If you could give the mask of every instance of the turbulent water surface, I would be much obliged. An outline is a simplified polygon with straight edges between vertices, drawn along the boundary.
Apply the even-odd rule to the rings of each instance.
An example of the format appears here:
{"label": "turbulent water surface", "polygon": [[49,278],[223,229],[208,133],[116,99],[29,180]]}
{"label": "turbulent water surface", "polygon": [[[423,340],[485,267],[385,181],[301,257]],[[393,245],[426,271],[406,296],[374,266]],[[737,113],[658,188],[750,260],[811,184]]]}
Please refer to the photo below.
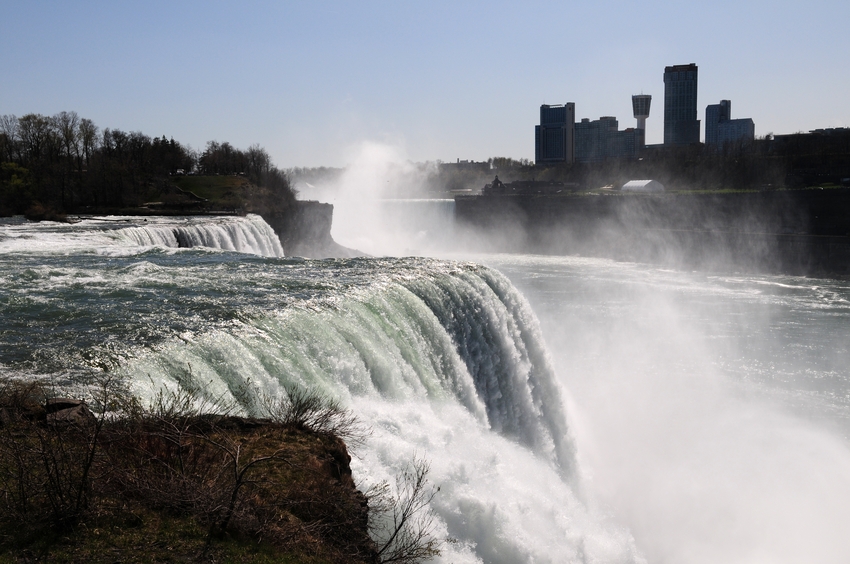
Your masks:
{"label": "turbulent water surface", "polygon": [[351,463],[363,487],[392,477],[416,455],[431,461],[431,480],[442,488],[433,503],[439,536],[446,538],[442,562],[842,562],[850,558],[850,545],[842,533],[850,519],[850,453],[848,449],[850,285],[837,281],[771,277],[708,276],[591,259],[488,255],[474,262],[417,258],[385,258],[315,261],[285,258],[272,230],[257,216],[210,219],[88,220],[72,225],[6,220],[0,227],[0,373],[7,377],[40,377],[71,387],[89,374],[116,373],[143,399],[161,388],[200,387],[212,398],[236,396],[247,414],[254,408],[239,391],[246,387],[273,396],[294,385],[319,389],[348,405],[373,431]]}

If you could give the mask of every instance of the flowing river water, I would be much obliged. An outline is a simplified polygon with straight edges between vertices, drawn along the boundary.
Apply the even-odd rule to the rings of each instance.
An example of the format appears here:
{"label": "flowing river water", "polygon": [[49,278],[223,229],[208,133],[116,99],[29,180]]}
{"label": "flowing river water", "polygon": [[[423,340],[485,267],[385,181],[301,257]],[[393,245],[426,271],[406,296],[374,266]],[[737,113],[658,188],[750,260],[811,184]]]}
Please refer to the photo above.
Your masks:
{"label": "flowing river water", "polygon": [[235,397],[248,415],[255,407],[237,391],[246,387],[271,397],[291,386],[311,387],[338,399],[371,428],[371,436],[355,451],[351,467],[362,488],[394,476],[416,455],[431,461],[430,480],[441,488],[432,504],[445,562],[846,562],[850,557],[850,440],[850,284],[839,280],[684,272],[590,258],[505,255],[314,260],[286,258],[272,230],[257,215],[244,218],[101,218],[69,225],[8,219],[0,222],[0,375],[6,378],[40,378],[72,388],[93,374],[115,373],[142,399],[159,390],[199,386],[211,397]]}

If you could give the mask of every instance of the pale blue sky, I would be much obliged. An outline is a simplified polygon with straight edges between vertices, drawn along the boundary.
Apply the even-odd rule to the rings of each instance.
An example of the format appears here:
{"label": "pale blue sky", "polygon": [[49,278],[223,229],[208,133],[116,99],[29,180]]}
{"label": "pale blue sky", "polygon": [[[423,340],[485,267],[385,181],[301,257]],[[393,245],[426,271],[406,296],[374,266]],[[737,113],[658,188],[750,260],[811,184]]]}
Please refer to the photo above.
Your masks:
{"label": "pale blue sky", "polygon": [[533,132],[541,103],[575,102],[577,118],[616,115],[622,128],[634,126],[629,96],[641,92],[653,95],[652,112],[647,122],[647,142],[661,142],[663,119],[663,70],[666,65],[696,63],[699,67],[699,119],[703,120],[706,105],[730,98],[734,117],[753,117],[757,135],[850,125],[850,4],[847,0],[773,1],[666,1],[521,2],[291,1],[177,1],[97,2],[0,0],[0,114],[53,113],[71,109],[101,126],[168,136],[201,149],[211,138],[245,148],[254,142],[265,146],[279,166],[342,166],[358,143],[365,140],[393,144],[413,161],[469,159],[482,160],[492,156],[534,158]]}

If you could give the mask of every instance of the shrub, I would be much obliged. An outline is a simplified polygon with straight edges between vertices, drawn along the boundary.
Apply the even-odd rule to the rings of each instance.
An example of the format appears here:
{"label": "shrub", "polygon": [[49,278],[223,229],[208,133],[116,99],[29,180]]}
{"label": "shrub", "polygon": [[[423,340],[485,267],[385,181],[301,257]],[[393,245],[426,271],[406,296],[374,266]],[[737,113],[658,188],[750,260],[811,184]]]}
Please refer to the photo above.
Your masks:
{"label": "shrub", "polygon": [[378,555],[382,563],[415,563],[440,554],[439,546],[440,542],[433,536],[434,516],[429,505],[440,489],[431,486],[427,477],[430,466],[424,459],[415,457],[410,464],[397,476],[394,495],[390,491],[389,485],[385,482],[380,484],[370,492],[370,533],[378,546]]}
{"label": "shrub", "polygon": [[[207,553],[218,540],[235,536],[289,550],[321,551],[330,562],[416,562],[440,553],[433,535],[429,504],[436,492],[427,481],[428,464],[418,458],[399,476],[394,493],[385,483],[365,495],[356,491],[349,467],[350,458],[341,437],[357,444],[367,433],[351,413],[329,398],[303,389],[290,389],[283,398],[255,398],[262,419],[235,416],[237,402],[206,397],[198,387],[159,392],[149,405],[143,405],[108,377],[94,383],[88,391],[90,409],[77,405],[78,418],[60,417],[49,410],[74,404],[73,400],[55,400],[53,390],[37,382],[7,382],[0,386],[0,556],[3,549],[62,541],[66,530],[98,518],[131,523],[152,512],[194,522],[203,529],[203,546],[192,549]],[[236,395],[250,396],[248,385]]]}

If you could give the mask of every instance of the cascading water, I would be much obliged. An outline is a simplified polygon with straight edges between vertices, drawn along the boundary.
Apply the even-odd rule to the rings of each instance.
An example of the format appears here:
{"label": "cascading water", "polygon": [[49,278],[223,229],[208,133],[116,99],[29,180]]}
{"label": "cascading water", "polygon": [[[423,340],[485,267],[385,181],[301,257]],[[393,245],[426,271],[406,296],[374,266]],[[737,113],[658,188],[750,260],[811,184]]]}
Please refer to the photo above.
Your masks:
{"label": "cascading water", "polygon": [[60,251],[90,253],[135,254],[139,252],[139,247],[154,247],[183,248],[200,247],[254,254],[269,257],[281,257],[284,253],[278,238],[272,229],[259,215],[249,215],[245,217],[220,217],[215,219],[195,217],[177,218],[164,217],[134,218],[116,216],[83,219],[72,225],[47,222],[36,224],[17,218],[3,220],[0,238],[0,252],[55,252]]}
{"label": "cascading water", "polygon": [[[171,218],[89,220],[73,225],[2,220],[0,230],[0,376],[47,378],[58,386],[71,385],[93,372],[119,373],[142,398],[161,387],[202,386],[210,397],[227,397],[244,387],[272,396],[293,385],[315,388],[343,401],[373,432],[355,454],[351,466],[361,487],[390,479],[416,455],[431,461],[431,480],[442,489],[433,502],[446,562],[690,562],[847,562],[850,549],[843,530],[850,521],[850,348],[850,287],[846,281],[688,273],[631,264],[571,257],[485,256],[499,271],[471,263],[417,258],[312,261],[279,257],[270,229],[257,217],[183,220]],[[209,247],[179,248],[181,236],[195,244],[209,242]]]}
{"label": "cascading water", "polygon": [[[294,385],[317,389],[344,402],[373,432],[351,464],[362,487],[392,477],[417,455],[431,461],[431,480],[442,488],[432,506],[438,517],[438,536],[454,539],[445,545],[442,559],[447,562],[561,562],[566,561],[641,562],[630,535],[578,494],[579,474],[559,388],[535,318],[524,299],[500,273],[474,264],[418,259],[358,259],[342,261],[308,261],[176,247],[174,229],[194,229],[198,241],[212,241],[217,249],[231,249],[257,219],[222,218],[188,226],[160,219],[147,226],[108,225],[7,225],[3,231],[0,284],[5,330],[0,338],[1,373],[27,377],[47,377],[59,385],[71,385],[87,373],[108,370],[123,377],[132,391],[144,399],[163,387],[199,386],[212,398],[228,397],[242,387],[273,396]],[[241,406],[249,414],[254,406],[247,400]],[[251,242],[254,253],[264,248]]]}
{"label": "cascading water", "polygon": [[[636,560],[627,534],[603,526],[574,495],[574,455],[558,390],[535,320],[522,298],[499,273],[477,266],[410,259],[349,261],[331,271],[346,281],[329,296],[325,293],[269,315],[257,316],[197,335],[182,335],[180,342],[167,343],[153,351],[142,351],[123,371],[141,396],[159,386],[200,386],[217,399],[248,386],[273,397],[292,385],[320,390],[345,402],[372,428],[373,434],[355,466],[362,484],[388,478],[417,454],[433,461],[433,480],[447,492],[435,505],[445,534],[461,541],[446,553],[451,561],[475,561],[475,556],[503,562],[529,559],[559,561],[558,554],[579,555],[581,551],[596,557]],[[535,497],[535,506],[559,524],[554,529],[524,515]],[[517,488],[521,468],[535,476]],[[491,464],[509,466],[478,474]],[[466,477],[454,484],[458,471]]]}
{"label": "cascading water", "polygon": [[503,255],[480,257],[511,278],[541,315],[541,327],[568,395],[569,417],[586,485],[626,524],[649,562],[838,563],[850,561],[850,543],[844,529],[850,520],[850,284],[845,280],[674,271],[646,265],[583,258]]}

